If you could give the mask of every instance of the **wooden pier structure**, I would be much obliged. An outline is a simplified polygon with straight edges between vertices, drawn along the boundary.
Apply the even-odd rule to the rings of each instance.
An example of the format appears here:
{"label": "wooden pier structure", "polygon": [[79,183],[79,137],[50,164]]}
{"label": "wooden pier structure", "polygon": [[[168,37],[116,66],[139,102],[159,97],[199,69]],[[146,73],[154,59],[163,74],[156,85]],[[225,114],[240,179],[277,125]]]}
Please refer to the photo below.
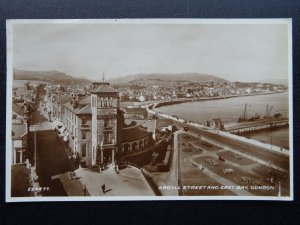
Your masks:
{"label": "wooden pier structure", "polygon": [[246,132],[256,131],[264,129],[276,128],[277,127],[288,126],[289,124],[289,119],[286,117],[280,117],[278,118],[267,118],[251,121],[238,123],[234,125],[229,126],[225,126],[224,131],[235,134],[238,134]]}

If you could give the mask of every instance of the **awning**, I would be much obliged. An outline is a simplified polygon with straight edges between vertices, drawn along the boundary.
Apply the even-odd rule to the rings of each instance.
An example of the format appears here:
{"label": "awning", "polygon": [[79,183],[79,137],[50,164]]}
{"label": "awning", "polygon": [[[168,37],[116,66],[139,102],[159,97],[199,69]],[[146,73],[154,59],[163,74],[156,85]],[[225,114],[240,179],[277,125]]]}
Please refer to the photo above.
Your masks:
{"label": "awning", "polygon": [[63,133],[64,132],[66,128],[63,126],[58,130],[60,132],[58,133]]}
{"label": "awning", "polygon": [[67,130],[65,130],[57,136],[61,137],[65,137],[64,136],[68,135],[68,134]]}
{"label": "awning", "polygon": [[68,140],[68,135],[65,135],[63,138],[63,139],[66,143]]}
{"label": "awning", "polygon": [[56,120],[53,121],[53,124],[56,126],[54,127],[58,127],[61,128],[63,125],[64,124],[60,121],[56,119]]}

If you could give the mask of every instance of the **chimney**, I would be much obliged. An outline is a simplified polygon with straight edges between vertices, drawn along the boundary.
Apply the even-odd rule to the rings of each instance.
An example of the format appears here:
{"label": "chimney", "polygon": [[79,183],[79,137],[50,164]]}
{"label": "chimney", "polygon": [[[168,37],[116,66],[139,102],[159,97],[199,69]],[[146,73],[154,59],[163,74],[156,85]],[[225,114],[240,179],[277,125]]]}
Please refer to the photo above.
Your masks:
{"label": "chimney", "polygon": [[79,101],[78,100],[74,100],[72,105],[74,109],[78,107],[79,105]]}

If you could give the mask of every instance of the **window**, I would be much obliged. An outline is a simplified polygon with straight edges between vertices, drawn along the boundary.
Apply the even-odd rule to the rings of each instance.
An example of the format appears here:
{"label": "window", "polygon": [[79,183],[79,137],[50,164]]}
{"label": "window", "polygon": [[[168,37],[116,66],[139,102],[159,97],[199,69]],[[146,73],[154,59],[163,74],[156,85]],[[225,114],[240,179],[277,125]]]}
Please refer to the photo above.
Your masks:
{"label": "window", "polygon": [[21,151],[17,151],[16,154],[16,163],[21,163]]}
{"label": "window", "polygon": [[83,144],[81,144],[81,155],[82,157],[86,157],[86,152],[87,154],[86,150],[88,150],[86,148],[87,144],[85,143]]}
{"label": "window", "polygon": [[87,121],[86,117],[82,117],[82,124],[85,125]]}
{"label": "window", "polygon": [[109,127],[109,119],[105,119],[104,121],[104,125],[105,129],[107,127]]}
{"label": "window", "polygon": [[111,142],[110,138],[111,140],[111,136],[109,132],[104,132],[104,143],[109,143]]}
{"label": "window", "polygon": [[86,131],[82,131],[82,139],[86,139]]}

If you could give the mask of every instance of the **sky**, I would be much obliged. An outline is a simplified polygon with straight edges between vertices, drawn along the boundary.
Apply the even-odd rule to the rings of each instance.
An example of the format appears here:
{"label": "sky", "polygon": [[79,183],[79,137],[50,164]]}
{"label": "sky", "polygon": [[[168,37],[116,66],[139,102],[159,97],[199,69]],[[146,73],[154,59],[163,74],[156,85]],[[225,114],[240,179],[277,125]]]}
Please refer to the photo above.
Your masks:
{"label": "sky", "polygon": [[160,23],[147,22],[143,23],[112,22],[64,23],[51,22],[43,23],[28,22],[22,23],[12,23],[12,64],[15,69],[47,71],[52,70],[57,70],[76,77],[83,77],[92,80],[100,80],[104,72],[106,79],[111,79],[137,73],[174,73],[195,72],[213,75],[232,81],[255,81],[272,78],[277,79],[288,79],[288,24],[252,24],[231,24],[225,23],[219,24],[189,23],[187,19],[184,23],[169,23],[165,21]]}

